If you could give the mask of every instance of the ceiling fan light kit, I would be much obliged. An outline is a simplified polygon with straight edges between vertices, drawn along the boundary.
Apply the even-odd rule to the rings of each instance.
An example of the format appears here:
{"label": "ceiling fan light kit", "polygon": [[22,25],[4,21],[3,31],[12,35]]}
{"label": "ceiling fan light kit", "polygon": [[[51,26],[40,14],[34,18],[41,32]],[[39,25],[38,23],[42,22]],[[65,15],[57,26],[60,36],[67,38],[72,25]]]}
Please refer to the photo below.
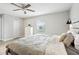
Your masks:
{"label": "ceiling fan light kit", "polygon": [[13,5],[19,8],[20,9],[16,9],[12,11],[17,11],[21,10],[25,13],[23,14],[27,14],[27,12],[25,11],[35,12],[35,10],[28,9],[31,5],[30,4],[20,3],[19,4],[19,5],[15,3],[10,3]]}

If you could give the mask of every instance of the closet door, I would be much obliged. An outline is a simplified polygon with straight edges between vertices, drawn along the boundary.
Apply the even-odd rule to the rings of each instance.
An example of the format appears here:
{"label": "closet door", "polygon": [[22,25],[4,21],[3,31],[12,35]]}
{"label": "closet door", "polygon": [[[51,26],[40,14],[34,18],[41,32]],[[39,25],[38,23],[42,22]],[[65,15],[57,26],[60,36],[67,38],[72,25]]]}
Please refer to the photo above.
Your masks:
{"label": "closet door", "polygon": [[[23,25],[23,20],[20,19],[16,17],[14,17],[9,15],[3,15],[1,20],[0,20],[0,23],[1,25],[0,25],[0,37],[4,41],[10,40],[15,38],[18,38],[18,37],[23,37],[23,33],[25,33],[23,32],[24,30],[23,30],[23,26],[25,26]],[[2,26],[2,30],[1,30],[1,26]],[[1,21],[2,21],[2,24]],[[2,36],[1,36],[2,35]],[[2,38],[1,37],[2,37]]]}
{"label": "closet door", "polygon": [[0,17],[0,42],[2,39],[2,25],[1,14]]}
{"label": "closet door", "polygon": [[8,16],[9,15],[4,15],[3,18],[3,40],[6,41],[12,39],[13,39],[13,21],[12,17]]}

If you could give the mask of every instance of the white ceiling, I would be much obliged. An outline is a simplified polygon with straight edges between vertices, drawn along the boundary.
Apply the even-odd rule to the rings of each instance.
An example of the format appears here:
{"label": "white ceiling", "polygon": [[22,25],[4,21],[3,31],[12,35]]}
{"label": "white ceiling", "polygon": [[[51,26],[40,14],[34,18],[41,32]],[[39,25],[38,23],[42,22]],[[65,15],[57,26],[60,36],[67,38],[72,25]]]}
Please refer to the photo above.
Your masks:
{"label": "white ceiling", "polygon": [[71,8],[72,4],[70,3],[30,3],[31,5],[32,6],[28,8],[31,9],[35,10],[35,12],[31,12],[27,11],[27,14],[24,14],[23,11],[13,11],[11,10],[17,9],[19,8],[15,6],[10,4],[11,3],[0,3],[0,14],[7,14],[19,17],[23,18],[35,16],[40,15],[51,13],[59,12],[69,10]]}

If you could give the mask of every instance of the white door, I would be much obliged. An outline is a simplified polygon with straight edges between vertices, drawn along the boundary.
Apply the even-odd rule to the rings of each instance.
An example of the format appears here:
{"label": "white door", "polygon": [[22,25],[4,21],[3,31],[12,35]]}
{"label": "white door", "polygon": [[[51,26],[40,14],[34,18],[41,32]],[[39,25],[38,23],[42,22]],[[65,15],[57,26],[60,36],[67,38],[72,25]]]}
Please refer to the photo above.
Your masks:
{"label": "white door", "polygon": [[1,31],[2,26],[1,22],[2,24],[1,17],[0,15],[0,41],[2,37],[1,38],[2,34],[1,36],[2,32],[2,29]]}

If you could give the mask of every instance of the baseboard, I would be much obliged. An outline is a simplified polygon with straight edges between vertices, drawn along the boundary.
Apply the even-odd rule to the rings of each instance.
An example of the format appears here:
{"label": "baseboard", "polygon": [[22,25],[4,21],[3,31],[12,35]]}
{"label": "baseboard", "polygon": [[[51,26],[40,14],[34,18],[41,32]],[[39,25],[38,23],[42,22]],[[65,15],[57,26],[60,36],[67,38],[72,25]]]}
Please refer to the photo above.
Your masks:
{"label": "baseboard", "polygon": [[2,39],[2,41],[6,41],[15,40],[23,37],[17,37],[15,38],[14,38]]}

